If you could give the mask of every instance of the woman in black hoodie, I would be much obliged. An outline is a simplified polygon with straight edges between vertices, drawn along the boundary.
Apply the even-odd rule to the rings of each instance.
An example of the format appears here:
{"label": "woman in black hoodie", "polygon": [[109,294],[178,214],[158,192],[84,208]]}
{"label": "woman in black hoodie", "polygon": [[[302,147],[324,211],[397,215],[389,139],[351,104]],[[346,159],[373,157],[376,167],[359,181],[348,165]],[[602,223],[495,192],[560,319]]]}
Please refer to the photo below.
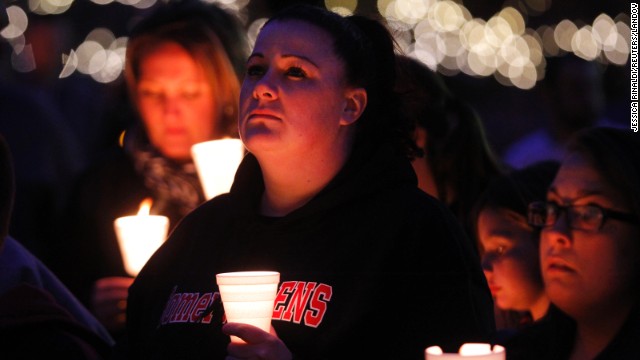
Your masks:
{"label": "woman in black hoodie", "polygon": [[[408,156],[416,149],[410,137],[411,124],[398,115],[398,97],[393,93],[395,60],[392,36],[381,23],[361,16],[343,17],[318,7],[296,6],[275,14],[264,26],[249,57],[240,97],[239,133],[249,152],[238,170],[232,190],[209,201],[184,218],[166,242],[147,263],[131,287],[127,317],[127,342],[121,345],[131,358],[199,358],[326,359],[345,358],[424,359],[424,349],[432,344],[455,350],[464,342],[488,340],[494,329],[491,297],[475,252],[452,213],[440,202],[420,190]],[[279,270],[281,283],[272,318],[273,331],[266,332],[249,325],[229,323],[224,326],[215,273],[259,269]],[[229,334],[243,338],[247,344],[229,344]]]}

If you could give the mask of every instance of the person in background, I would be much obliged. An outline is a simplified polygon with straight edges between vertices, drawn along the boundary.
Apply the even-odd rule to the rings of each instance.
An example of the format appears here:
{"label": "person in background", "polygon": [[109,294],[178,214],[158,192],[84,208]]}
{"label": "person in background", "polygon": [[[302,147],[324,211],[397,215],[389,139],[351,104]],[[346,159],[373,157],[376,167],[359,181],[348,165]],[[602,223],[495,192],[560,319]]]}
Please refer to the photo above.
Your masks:
{"label": "person in background", "polygon": [[59,250],[56,272],[116,337],[124,330],[127,290],[133,279],[125,271],[113,224],[116,218],[137,213],[144,198],[152,198],[151,213],[168,216],[171,228],[176,226],[182,217],[206,200],[190,152],[192,144],[209,140],[237,136],[237,117],[241,70],[247,51],[244,31],[235,17],[214,5],[196,0],[163,2],[136,25],[130,35],[127,48],[125,74],[131,102],[137,114],[133,127],[126,132],[121,145],[112,154],[85,173],[75,187],[66,227],[68,235]]}
{"label": "person in background", "polygon": [[546,201],[532,203],[529,207],[529,222],[541,228],[540,255],[542,274],[547,294],[552,304],[546,317],[506,342],[508,359],[629,359],[638,358],[637,343],[640,338],[640,190],[640,137],[628,130],[596,127],[578,132],[568,146],[569,151],[547,193]]}
{"label": "person in background", "polygon": [[421,151],[411,162],[418,177],[418,184],[421,189],[445,203],[458,218],[471,238],[476,234],[472,229],[471,210],[478,197],[491,179],[506,171],[489,143],[481,120],[472,107],[454,96],[440,77],[419,60],[398,54],[396,90],[402,97],[402,109],[405,115],[412,120],[415,127],[414,137]]}
{"label": "person in background", "polygon": [[[453,214],[442,203],[420,190],[409,157],[417,150],[409,129],[411,122],[399,113],[399,96],[393,91],[395,67],[394,40],[384,24],[359,15],[343,17],[322,7],[297,4],[273,15],[263,26],[248,60],[240,98],[239,134],[249,152],[241,164],[230,192],[216,197],[186,216],[138,275],[130,289],[126,337],[118,348],[130,358],[167,359],[171,358],[302,359],[348,358],[423,359],[426,346],[434,345],[457,350],[462,343],[488,341],[495,330],[490,293],[474,249]],[[270,333],[243,323],[224,323],[214,274],[232,270],[278,270],[281,282]],[[229,343],[229,334],[242,338],[246,343]]]}
{"label": "person in background", "polygon": [[529,324],[542,318],[547,312],[549,305],[549,300],[545,292],[540,270],[539,251],[539,229],[531,226],[528,222],[528,206],[531,202],[545,200],[547,190],[559,167],[559,161],[546,161],[533,164],[521,169],[511,171],[491,181],[476,203],[473,214],[477,236],[479,242],[483,269],[496,305],[496,322],[503,341],[514,332]]}
{"label": "person in background", "polygon": [[549,58],[547,65],[545,77],[539,89],[542,93],[543,105],[547,107],[549,113],[547,123],[541,128],[534,131],[515,141],[505,150],[503,158],[506,163],[515,168],[519,168],[538,161],[549,160],[561,161],[565,155],[568,141],[574,133],[582,129],[597,126],[620,127],[622,126],[604,117],[606,100],[603,82],[603,68],[595,61],[589,61],[572,54],[567,54],[561,56]]}
{"label": "person in background", "polygon": [[14,200],[14,176],[12,156],[8,145],[3,136],[0,136],[0,346],[3,359],[57,358],[72,359],[106,359],[110,356],[114,340],[107,331],[52,272],[35,256],[8,233]]}

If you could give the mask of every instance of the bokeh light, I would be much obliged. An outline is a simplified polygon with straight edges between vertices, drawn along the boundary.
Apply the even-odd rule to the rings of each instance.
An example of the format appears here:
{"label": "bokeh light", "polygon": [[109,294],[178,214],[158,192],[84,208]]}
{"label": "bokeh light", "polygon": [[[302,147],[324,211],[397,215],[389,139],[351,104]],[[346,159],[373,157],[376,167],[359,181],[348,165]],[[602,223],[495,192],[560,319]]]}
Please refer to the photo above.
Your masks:
{"label": "bokeh light", "polygon": [[[376,0],[374,9],[387,20],[401,50],[424,63],[430,68],[447,76],[463,73],[475,77],[493,76],[500,84],[528,90],[544,77],[546,58],[572,53],[587,60],[600,62],[606,65],[625,66],[630,55],[630,19],[626,14],[620,14],[613,18],[606,14],[600,14],[589,24],[567,19],[533,28],[527,26],[527,18],[539,15],[550,9],[552,0],[523,0],[516,2],[505,2],[505,7],[486,19],[475,17],[460,1],[444,0]],[[62,55],[63,67],[59,77],[67,77],[77,73],[90,76],[98,82],[107,83],[120,79],[123,69],[127,37],[116,38],[108,28],[97,28],[87,34],[83,42]],[[0,30],[0,37],[11,45],[13,52],[11,56],[13,69],[22,72],[32,71],[35,67],[32,49],[25,41],[24,34],[28,26],[28,13],[52,16],[64,13],[74,5],[74,0],[29,0],[27,10],[13,4],[5,9],[10,23]],[[355,13],[361,4],[356,0],[324,0],[325,7],[340,14],[347,15]],[[251,0],[203,0],[237,13],[241,19],[246,19],[246,9]],[[89,0],[96,6],[110,6],[114,3],[144,9],[154,6],[159,0]],[[246,24],[248,39],[252,44],[266,19],[260,18]]]}
{"label": "bokeh light", "polygon": [[7,26],[0,31],[0,36],[6,39],[14,39],[19,37],[23,35],[26,30],[28,26],[28,17],[26,13],[20,7],[16,6],[11,6],[6,9],[7,16],[9,22]]}
{"label": "bokeh light", "polygon": [[30,11],[36,14],[43,15],[50,15],[61,14],[65,12],[70,8],[74,1],[75,0],[29,0],[28,4]]}

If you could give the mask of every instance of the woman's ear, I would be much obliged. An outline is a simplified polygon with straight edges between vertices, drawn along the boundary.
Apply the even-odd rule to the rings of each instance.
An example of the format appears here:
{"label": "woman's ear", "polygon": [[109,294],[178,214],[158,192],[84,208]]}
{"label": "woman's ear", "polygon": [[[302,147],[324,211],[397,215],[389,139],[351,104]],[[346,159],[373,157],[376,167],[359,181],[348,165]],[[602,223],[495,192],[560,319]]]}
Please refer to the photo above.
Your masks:
{"label": "woman's ear", "polygon": [[415,132],[414,134],[416,145],[420,148],[426,151],[427,145],[428,135],[426,129],[423,128],[419,126],[416,126]]}
{"label": "woman's ear", "polygon": [[344,107],[340,123],[342,125],[348,125],[352,124],[357,121],[364,111],[366,107],[367,103],[367,91],[363,88],[352,88],[347,91],[345,95],[345,107]]}

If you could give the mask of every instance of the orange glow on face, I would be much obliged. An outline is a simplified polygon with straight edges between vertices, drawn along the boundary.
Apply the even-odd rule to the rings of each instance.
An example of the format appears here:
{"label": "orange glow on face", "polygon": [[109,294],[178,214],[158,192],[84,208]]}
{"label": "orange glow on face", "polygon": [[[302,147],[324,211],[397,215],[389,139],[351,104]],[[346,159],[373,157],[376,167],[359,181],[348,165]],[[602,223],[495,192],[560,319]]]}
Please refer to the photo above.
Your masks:
{"label": "orange glow on face", "polygon": [[190,149],[193,144],[213,139],[216,135],[216,125],[222,111],[219,107],[211,84],[208,79],[202,66],[179,43],[167,42],[159,45],[142,57],[139,64],[140,75],[136,90],[136,103],[147,132],[151,144],[166,157],[180,161],[191,159]]}

